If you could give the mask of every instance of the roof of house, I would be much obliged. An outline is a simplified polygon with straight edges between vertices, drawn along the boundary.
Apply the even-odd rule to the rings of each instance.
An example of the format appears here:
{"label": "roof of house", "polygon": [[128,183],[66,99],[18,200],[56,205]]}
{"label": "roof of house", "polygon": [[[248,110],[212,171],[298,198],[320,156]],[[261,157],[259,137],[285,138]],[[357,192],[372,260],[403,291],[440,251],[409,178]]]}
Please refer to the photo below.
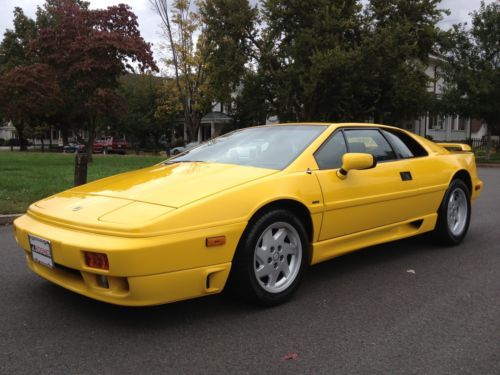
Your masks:
{"label": "roof of house", "polygon": [[222,123],[229,122],[233,119],[231,117],[221,112],[211,112],[207,114],[202,118],[201,123],[212,123],[210,122],[218,123]]}

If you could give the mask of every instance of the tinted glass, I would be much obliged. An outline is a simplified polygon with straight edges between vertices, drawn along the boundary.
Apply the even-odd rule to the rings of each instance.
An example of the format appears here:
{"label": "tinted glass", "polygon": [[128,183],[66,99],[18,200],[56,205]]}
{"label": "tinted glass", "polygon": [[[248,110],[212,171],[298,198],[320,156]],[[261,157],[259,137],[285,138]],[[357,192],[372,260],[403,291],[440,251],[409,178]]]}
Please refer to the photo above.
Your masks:
{"label": "tinted glass", "polygon": [[347,139],[349,152],[358,153],[370,153],[379,161],[393,160],[397,158],[396,155],[387,141],[378,130],[370,129],[354,129],[350,130],[346,130],[345,133]]}
{"label": "tinted glass", "polygon": [[403,132],[392,130],[388,130],[386,131],[398,137],[406,146],[410,151],[414,157],[418,157],[427,156],[428,154],[426,150],[420,145],[421,144],[408,134]]}
{"label": "tinted glass", "polygon": [[283,169],[299,156],[307,146],[325,130],[327,126],[299,125],[281,125],[279,126],[267,126],[243,129],[211,140],[181,154],[177,157],[170,159],[165,163],[196,161],[244,165],[274,169]]}
{"label": "tinted glass", "polygon": [[342,156],[347,152],[344,138],[341,132],[337,132],[324,143],[321,147],[316,153],[315,156],[316,161],[320,169],[331,169],[340,168],[342,164]]}
{"label": "tinted glass", "polygon": [[413,153],[411,151],[403,141],[395,134],[394,133],[383,130],[381,130],[385,136],[391,143],[395,149],[395,151],[398,155],[399,158],[410,158],[414,157]]}

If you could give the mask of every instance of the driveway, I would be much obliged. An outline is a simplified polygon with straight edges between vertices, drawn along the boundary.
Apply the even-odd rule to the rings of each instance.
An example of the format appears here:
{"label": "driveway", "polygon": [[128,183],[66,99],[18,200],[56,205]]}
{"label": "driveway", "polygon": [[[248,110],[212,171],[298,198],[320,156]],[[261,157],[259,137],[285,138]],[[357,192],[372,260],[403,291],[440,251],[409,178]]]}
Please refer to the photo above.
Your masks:
{"label": "driveway", "polygon": [[272,309],[258,309],[223,296],[216,296],[151,308],[125,308],[108,305],[68,292],[41,279],[27,270],[22,253],[16,246],[10,227],[0,227],[0,373],[93,374],[241,373],[268,374],[294,373],[329,374],[500,374],[500,168],[479,170],[486,187],[482,196],[473,207],[473,216],[469,234],[462,245],[452,248],[437,247],[421,237],[373,247],[312,267],[296,297],[289,303]]}

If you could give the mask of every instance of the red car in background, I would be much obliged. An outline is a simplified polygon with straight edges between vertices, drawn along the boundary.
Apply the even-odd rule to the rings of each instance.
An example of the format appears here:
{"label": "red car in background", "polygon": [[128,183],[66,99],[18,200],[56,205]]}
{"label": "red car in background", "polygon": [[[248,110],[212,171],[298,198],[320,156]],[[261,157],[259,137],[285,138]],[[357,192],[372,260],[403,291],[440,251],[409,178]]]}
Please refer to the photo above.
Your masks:
{"label": "red car in background", "polygon": [[128,147],[127,140],[123,137],[102,137],[95,140],[93,144],[92,151],[94,153],[101,153],[106,154],[111,153],[126,154]]}

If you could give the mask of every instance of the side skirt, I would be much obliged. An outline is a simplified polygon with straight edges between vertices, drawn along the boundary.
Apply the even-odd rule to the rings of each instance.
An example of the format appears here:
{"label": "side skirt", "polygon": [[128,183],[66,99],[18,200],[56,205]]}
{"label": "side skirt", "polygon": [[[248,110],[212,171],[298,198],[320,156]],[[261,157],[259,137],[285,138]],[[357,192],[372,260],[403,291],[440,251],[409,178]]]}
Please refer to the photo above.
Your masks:
{"label": "side skirt", "polygon": [[365,231],[352,234],[319,242],[313,243],[312,248],[312,252],[311,265],[319,263],[356,250],[375,245],[417,235],[425,232],[432,231],[435,227],[437,219],[437,212],[423,217],[398,223],[372,229]]}

